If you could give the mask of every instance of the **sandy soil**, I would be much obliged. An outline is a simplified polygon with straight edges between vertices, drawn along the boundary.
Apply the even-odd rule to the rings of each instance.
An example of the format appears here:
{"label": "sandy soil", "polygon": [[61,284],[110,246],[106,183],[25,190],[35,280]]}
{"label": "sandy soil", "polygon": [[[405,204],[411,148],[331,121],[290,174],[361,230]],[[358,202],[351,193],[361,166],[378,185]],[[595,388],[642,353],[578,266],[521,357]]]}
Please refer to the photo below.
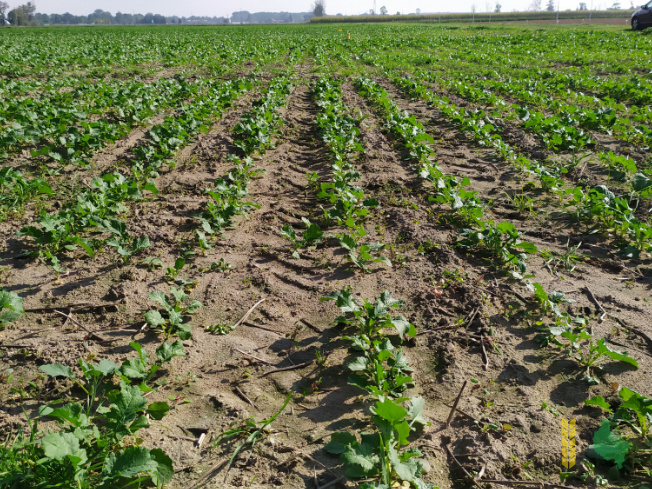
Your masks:
{"label": "sandy soil", "polygon": [[[360,160],[361,186],[383,204],[365,224],[370,236],[388,244],[392,268],[377,264],[368,275],[351,269],[331,240],[294,260],[279,228],[288,223],[299,227],[303,216],[317,222],[322,214],[315,191],[308,187],[307,171],[327,175],[330,155],[314,133],[317,110],[308,88],[315,75],[305,69],[289,98],[277,146],[256,159],[264,174],[249,185],[251,200],[262,206],[225,233],[208,252],[194,255],[179,276],[198,281],[190,296],[205,305],[192,319],[193,339],[184,342],[186,357],[174,359],[166,374],[170,382],[148,397],[152,401],[173,399],[175,407],[165,419],[144,432],[145,445],[163,448],[173,459],[178,472],[169,488],[186,488],[201,480],[210,488],[320,487],[344,474],[339,459],[322,450],[332,432],[362,426],[370,404],[356,387],[347,385],[343,365],[348,355],[345,331],[333,324],[338,308],[320,297],[349,285],[359,297],[373,299],[386,289],[406,302],[402,312],[417,328],[419,335],[405,347],[417,385],[408,394],[425,396],[429,426],[415,444],[424,454],[428,471],[422,479],[442,488],[471,486],[447,452],[448,446],[467,471],[480,471],[489,479],[529,479],[559,483],[562,418],[576,418],[580,461],[601,419],[601,412],[582,403],[593,395],[613,396],[614,382],[651,395],[652,347],[635,329],[652,336],[649,263],[624,261],[611,251],[604,236],[586,234],[555,219],[555,201],[538,194],[536,214],[517,213],[504,194],[522,191],[524,183],[512,168],[494,161],[489,150],[479,147],[424,102],[412,101],[385,83],[400,105],[418,117],[434,138],[438,161],[445,172],[468,176],[483,199],[492,200],[490,218],[514,222],[538,248],[560,251],[581,241],[582,260],[573,273],[550,274],[541,257],[531,257],[528,270],[547,290],[564,290],[574,312],[590,316],[594,333],[638,359],[638,371],[621,363],[605,362],[600,385],[588,386],[576,362],[558,349],[538,345],[530,291],[493,270],[492,264],[480,255],[467,255],[454,245],[458,232],[446,219],[447,211],[426,200],[430,190],[417,177],[375,112],[358,96],[349,80],[342,85],[346,105],[369,115],[361,129],[366,155]],[[13,368],[13,382],[1,384],[0,427],[23,423],[20,398],[10,389],[34,381],[24,405],[33,415],[38,405],[55,398],[67,386],[39,376],[38,366],[58,361],[73,366],[78,358],[108,358],[118,363],[134,355],[127,343],[137,339],[151,354],[163,338],[141,326],[151,290],[168,291],[163,269],[149,271],[137,262],[124,266],[111,251],[93,259],[72,253],[65,262],[70,272],[58,278],[40,262],[15,258],[26,246],[15,234],[25,221],[11,219],[1,224],[2,287],[22,295],[27,313],[1,333],[0,373]],[[175,170],[160,175],[160,198],[132,205],[128,215],[131,232],[149,235],[154,247],[148,252],[170,267],[191,241],[205,189],[230,168],[225,156],[233,150],[230,129],[255,97],[253,93],[242,98],[208,133],[182,152]],[[224,469],[234,445],[214,447],[208,440],[199,449],[194,441],[204,432],[211,439],[251,416],[260,421],[277,411],[290,391],[294,392],[290,404],[252,452],[246,451],[227,473]],[[97,157],[98,173],[117,167],[143,133],[138,132]],[[233,324],[263,298],[247,319],[228,335],[211,334],[204,328],[220,323]],[[511,138],[528,151],[546,153],[538,142],[511,127]],[[86,327],[111,341],[101,343],[53,310],[69,311]],[[444,424],[463,382],[471,380],[459,403],[460,412],[448,427]],[[210,269],[223,258],[232,268],[224,272]],[[342,480],[337,487],[356,487],[355,482]],[[34,210],[29,208],[24,219],[32,220]],[[597,308],[592,293],[606,312]]]}

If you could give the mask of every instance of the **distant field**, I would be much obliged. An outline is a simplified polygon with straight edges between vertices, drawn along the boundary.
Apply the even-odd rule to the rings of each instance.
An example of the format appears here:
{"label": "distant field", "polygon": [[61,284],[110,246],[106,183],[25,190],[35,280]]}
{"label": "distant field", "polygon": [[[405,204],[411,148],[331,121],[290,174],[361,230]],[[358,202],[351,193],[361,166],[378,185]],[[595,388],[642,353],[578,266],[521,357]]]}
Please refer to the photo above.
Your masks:
{"label": "distant field", "polygon": [[359,487],[364,489],[494,487],[540,483],[544,489],[599,486],[642,489],[650,481],[652,434],[652,260],[652,65],[650,35],[617,25],[550,25],[504,24],[505,13],[488,23],[424,23],[193,27],[106,27],[3,29],[0,34],[0,418],[5,442],[0,448],[0,487],[51,487],[290,488]]}
{"label": "distant field", "polygon": [[439,23],[462,22],[476,22],[481,23],[485,22],[540,21],[560,21],[576,20],[582,22],[589,22],[594,19],[629,19],[635,10],[627,10],[581,11],[571,11],[549,12],[548,11],[532,12],[470,13],[398,15],[337,16],[315,17],[311,18],[311,23],[377,23],[410,22],[435,22]]}

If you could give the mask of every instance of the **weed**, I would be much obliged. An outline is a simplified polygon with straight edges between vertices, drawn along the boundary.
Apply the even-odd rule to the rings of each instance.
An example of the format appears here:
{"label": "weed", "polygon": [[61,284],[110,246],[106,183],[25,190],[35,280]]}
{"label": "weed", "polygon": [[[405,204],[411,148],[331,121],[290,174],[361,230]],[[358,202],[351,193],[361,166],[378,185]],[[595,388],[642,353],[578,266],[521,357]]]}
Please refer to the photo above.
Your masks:
{"label": "weed", "polygon": [[172,287],[170,290],[170,297],[166,296],[163,292],[157,291],[150,293],[149,299],[163,307],[165,318],[158,310],[154,309],[147,311],[144,316],[147,323],[155,327],[159,327],[165,333],[166,337],[176,334],[183,340],[188,340],[191,336],[191,329],[189,324],[184,322],[184,316],[194,313],[197,309],[203,307],[202,303],[196,300],[187,305],[182,304],[190,297],[183,290]]}

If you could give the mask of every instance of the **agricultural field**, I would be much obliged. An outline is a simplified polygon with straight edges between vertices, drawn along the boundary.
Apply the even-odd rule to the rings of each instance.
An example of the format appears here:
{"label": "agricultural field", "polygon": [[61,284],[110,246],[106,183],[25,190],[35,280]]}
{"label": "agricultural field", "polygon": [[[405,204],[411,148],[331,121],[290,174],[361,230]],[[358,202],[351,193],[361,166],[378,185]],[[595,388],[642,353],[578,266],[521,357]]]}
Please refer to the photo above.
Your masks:
{"label": "agricultural field", "polygon": [[0,29],[0,305],[0,488],[52,487],[303,488],[623,487],[652,488],[652,221],[652,82],[651,35],[614,26],[330,25],[295,26]]}

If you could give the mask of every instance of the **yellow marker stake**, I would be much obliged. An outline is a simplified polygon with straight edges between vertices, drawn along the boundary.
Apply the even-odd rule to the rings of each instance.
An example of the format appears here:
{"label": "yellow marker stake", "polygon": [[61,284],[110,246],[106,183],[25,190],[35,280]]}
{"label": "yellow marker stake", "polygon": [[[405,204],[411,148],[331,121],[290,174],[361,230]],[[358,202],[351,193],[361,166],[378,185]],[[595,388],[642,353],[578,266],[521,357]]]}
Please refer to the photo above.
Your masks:
{"label": "yellow marker stake", "polygon": [[576,432],[575,428],[576,420],[566,421],[568,420],[562,418],[562,466],[568,470],[575,466],[576,460]]}

